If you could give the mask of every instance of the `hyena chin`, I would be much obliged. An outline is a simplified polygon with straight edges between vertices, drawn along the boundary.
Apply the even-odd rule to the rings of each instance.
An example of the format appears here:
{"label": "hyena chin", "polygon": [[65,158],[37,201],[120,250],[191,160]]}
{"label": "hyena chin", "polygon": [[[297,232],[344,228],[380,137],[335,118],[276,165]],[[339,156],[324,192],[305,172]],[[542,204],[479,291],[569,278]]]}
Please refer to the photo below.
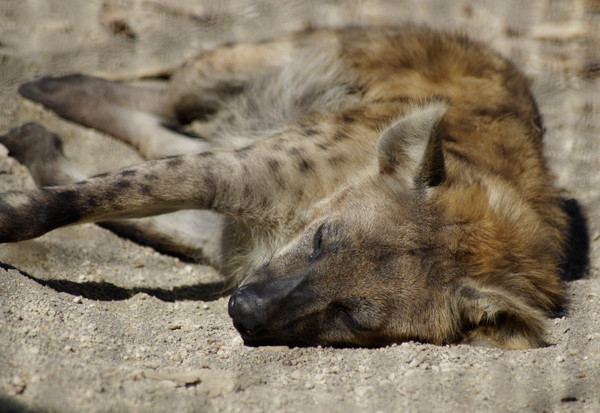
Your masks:
{"label": "hyena chin", "polygon": [[182,258],[212,262],[236,288],[229,302],[229,315],[247,344],[378,346],[409,340],[437,343],[481,342],[507,348],[529,348],[544,345],[544,319],[562,305],[563,293],[559,272],[565,258],[570,217],[564,212],[542,156],[542,121],[523,75],[498,54],[463,37],[415,27],[381,27],[309,30],[258,44],[230,44],[205,53],[176,72],[162,88],[133,86],[80,75],[38,78],[22,86],[19,93],[69,119],[111,134],[136,147],[149,162],[85,179],[62,154],[60,139],[36,124],[25,124],[0,138],[11,154],[28,167],[40,189],[0,194],[0,242],[12,242],[33,238],[60,226],[83,222],[97,222],[116,233]]}

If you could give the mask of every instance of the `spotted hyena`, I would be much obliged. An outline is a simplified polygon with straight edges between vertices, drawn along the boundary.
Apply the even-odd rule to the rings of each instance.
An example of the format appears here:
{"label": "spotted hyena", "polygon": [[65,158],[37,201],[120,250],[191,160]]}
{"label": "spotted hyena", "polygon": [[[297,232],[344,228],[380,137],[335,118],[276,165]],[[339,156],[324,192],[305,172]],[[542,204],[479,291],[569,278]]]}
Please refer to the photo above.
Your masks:
{"label": "spotted hyena", "polygon": [[[561,305],[564,296],[559,275],[566,253],[569,216],[565,213],[542,154],[542,122],[524,76],[502,56],[465,37],[415,27],[393,28],[314,29],[255,44],[230,44],[205,53],[180,68],[163,88],[137,87],[79,75],[40,78],[21,86],[20,93],[69,119],[107,132],[136,147],[149,162],[85,179],[61,154],[60,139],[35,124],[26,124],[1,138],[12,154],[28,166],[40,188],[29,191],[3,193],[0,198],[0,241],[14,242],[39,236],[62,225],[97,221],[116,232],[172,254],[213,263],[236,288],[229,302],[229,316],[247,344],[332,345],[378,346],[408,340],[442,343],[482,341],[509,348],[529,348],[544,344],[544,319]],[[128,220],[178,211],[190,210],[142,221]]]}

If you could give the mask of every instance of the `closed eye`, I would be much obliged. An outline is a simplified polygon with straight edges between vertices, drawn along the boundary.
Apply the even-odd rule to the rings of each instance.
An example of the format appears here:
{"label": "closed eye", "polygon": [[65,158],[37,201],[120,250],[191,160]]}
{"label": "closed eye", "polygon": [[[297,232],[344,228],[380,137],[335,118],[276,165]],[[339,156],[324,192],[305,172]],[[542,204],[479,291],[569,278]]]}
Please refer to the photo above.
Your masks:
{"label": "closed eye", "polygon": [[321,254],[322,250],[322,240],[325,224],[321,224],[321,225],[317,230],[314,236],[313,241],[313,251],[309,257],[311,260],[315,260],[319,258]]}

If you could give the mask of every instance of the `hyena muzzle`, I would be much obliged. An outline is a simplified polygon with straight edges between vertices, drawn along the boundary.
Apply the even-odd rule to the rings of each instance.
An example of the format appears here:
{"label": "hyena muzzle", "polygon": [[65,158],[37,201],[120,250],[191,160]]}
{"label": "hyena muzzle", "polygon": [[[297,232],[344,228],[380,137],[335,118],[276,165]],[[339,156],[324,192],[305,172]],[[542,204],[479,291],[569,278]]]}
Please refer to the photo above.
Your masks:
{"label": "hyena muzzle", "polygon": [[49,108],[65,118],[107,132],[136,147],[149,162],[85,179],[62,154],[60,139],[36,124],[25,124],[0,138],[11,154],[28,167],[39,188],[0,194],[0,242],[14,242],[36,237],[60,226],[95,221],[122,235],[186,259],[205,260],[218,267],[236,289],[229,301],[229,313],[246,344],[377,346],[414,339],[437,344],[480,341],[508,348],[526,348],[544,345],[544,321],[564,300],[559,271],[567,256],[569,220],[543,158],[541,118],[523,75],[498,54],[464,37],[414,27],[311,30],[260,43],[226,45],[205,53],[180,68],[163,87],[134,86],[80,75],[38,78],[20,87],[20,94]]}

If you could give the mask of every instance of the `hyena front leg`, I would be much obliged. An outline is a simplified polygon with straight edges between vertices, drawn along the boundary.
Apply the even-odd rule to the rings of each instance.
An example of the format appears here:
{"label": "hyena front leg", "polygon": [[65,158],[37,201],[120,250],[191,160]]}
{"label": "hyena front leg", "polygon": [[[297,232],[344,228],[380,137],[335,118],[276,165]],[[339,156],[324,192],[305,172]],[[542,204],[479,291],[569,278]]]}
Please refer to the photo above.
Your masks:
{"label": "hyena front leg", "polygon": [[[208,211],[180,211],[175,213],[139,220],[124,220],[99,222],[100,225],[123,237],[130,239],[142,245],[149,246],[162,253],[173,255],[185,260],[194,261],[206,261],[218,267],[220,254],[219,250],[221,217]],[[37,186],[47,186],[65,185],[86,179],[62,153],[62,142],[59,136],[49,132],[36,123],[28,123],[9,131],[6,135],[0,136],[0,143],[7,147],[10,155],[28,168]]]}
{"label": "hyena front leg", "polygon": [[243,206],[231,201],[244,191],[245,173],[231,153],[203,153],[156,160],[134,167],[98,176],[72,184],[21,191],[11,191],[0,195],[0,242],[13,242],[36,237],[58,227],[76,223],[104,221],[127,218],[137,218],[162,214],[184,209],[204,209],[235,214]]}

